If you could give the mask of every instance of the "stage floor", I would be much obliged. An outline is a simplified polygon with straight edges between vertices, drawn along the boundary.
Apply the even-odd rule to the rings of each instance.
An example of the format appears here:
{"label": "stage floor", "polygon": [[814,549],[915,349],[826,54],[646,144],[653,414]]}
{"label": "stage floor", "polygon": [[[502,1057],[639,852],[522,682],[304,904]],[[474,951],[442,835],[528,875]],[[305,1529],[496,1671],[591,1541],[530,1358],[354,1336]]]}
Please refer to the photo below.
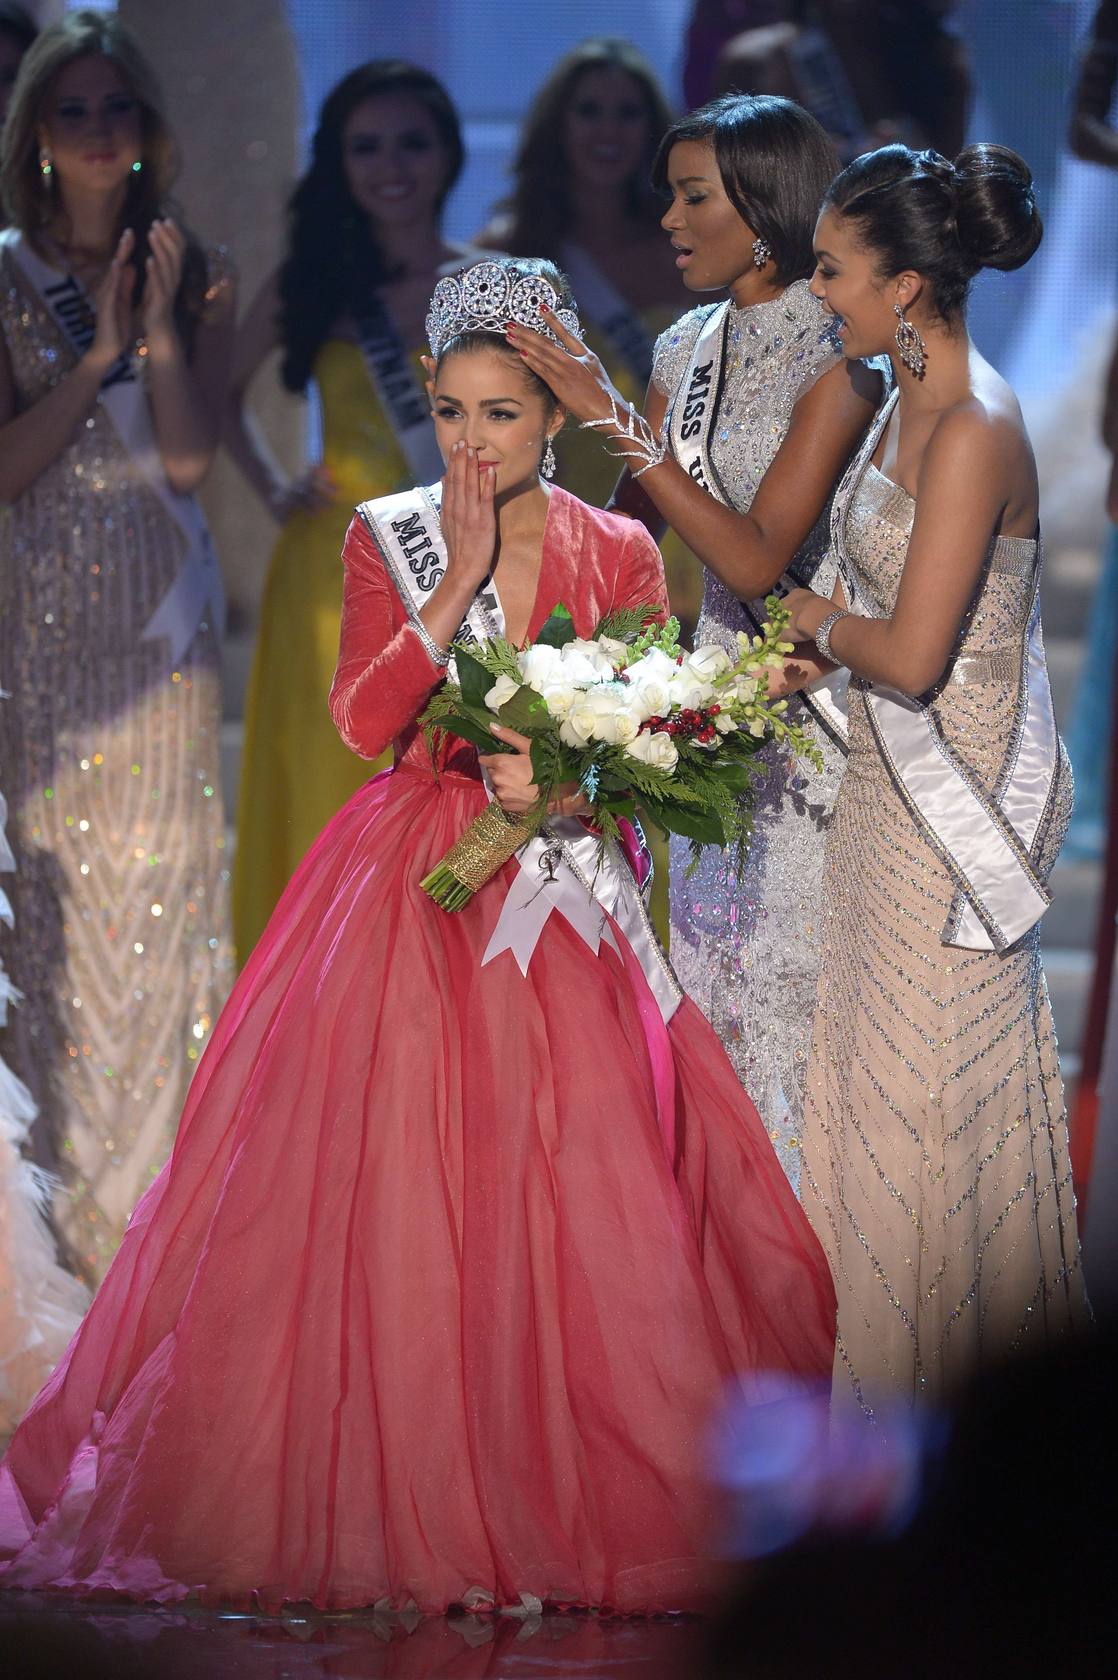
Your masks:
{"label": "stage floor", "polygon": [[7,1680],[258,1680],[442,1680],[680,1680],[701,1675],[705,1628],[696,1618],[604,1619],[554,1613],[526,1620],[468,1617],[406,1619],[368,1613],[331,1617],[287,1615],[281,1618],[111,1605],[93,1606],[30,1594],[0,1595],[0,1670]]}

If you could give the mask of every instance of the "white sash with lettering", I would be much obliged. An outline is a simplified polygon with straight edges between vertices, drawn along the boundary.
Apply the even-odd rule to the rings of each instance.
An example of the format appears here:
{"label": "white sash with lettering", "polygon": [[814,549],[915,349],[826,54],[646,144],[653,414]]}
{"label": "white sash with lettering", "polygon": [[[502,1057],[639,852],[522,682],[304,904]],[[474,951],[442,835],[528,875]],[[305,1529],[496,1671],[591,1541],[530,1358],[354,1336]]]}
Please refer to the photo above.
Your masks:
{"label": "white sash with lettering", "polygon": [[[654,932],[633,874],[615,846],[609,843],[600,858],[600,842],[575,819],[554,818],[517,853],[519,868],[481,962],[483,966],[508,949],[525,975],[545,922],[554,910],[562,914],[596,955],[603,940],[619,950],[608,916],[618,924],[637,957],[665,1022],[671,1019],[683,995]],[[361,504],[358,512],[373,537],[413,624],[446,570],[446,552],[439,515],[440,483]],[[483,640],[504,634],[504,616],[496,589],[487,582],[475,598],[456,640]]]}
{"label": "white sash with lettering", "polygon": [[[729,300],[712,308],[699,332],[687,369],[669,405],[667,417],[667,439],[672,456],[705,491],[728,508],[735,505],[713,462],[710,444],[723,397],[727,351],[727,337],[731,304]],[[845,751],[847,735],[846,692],[850,674],[840,667],[799,694],[803,704],[837,746]],[[775,593],[784,593],[795,587],[813,587],[813,573],[800,574],[793,566],[781,577]],[[762,623],[758,604],[744,601],[741,607],[758,632]]]}
{"label": "white sash with lettering", "polygon": [[[97,399],[111,419],[127,456],[181,532],[186,545],[178,573],[140,634],[142,640],[168,639],[171,667],[178,667],[208,611],[216,631],[220,636],[224,613],[224,596],[218,562],[202,511],[194,496],[177,494],[167,481],[158,449],[140,363],[136,357],[124,355],[105,377]],[[39,258],[19,230],[8,229],[0,236],[67,340],[80,356],[94,339],[95,313],[87,293],[72,276],[59,274]]]}
{"label": "white sash with lettering", "polygon": [[442,475],[442,462],[426,397],[418,385],[407,348],[379,294],[373,293],[365,310],[356,322],[359,344],[372,385],[398,445],[416,482],[422,484]]}
{"label": "white sash with lettering", "polygon": [[583,320],[592,322],[643,388],[651,378],[655,349],[638,315],[621,295],[589,253],[576,243],[566,242],[560,251],[560,263],[568,278]]}
{"label": "white sash with lettering", "polygon": [[[1038,870],[1038,856],[1046,840],[1061,773],[1061,759],[1040,625],[1039,592],[1043,555],[1038,543],[1030,612],[1020,651],[1020,675],[1013,730],[994,790],[989,792],[943,738],[928,704],[878,683],[866,687],[867,710],[875,739],[897,790],[927,839],[946,864],[958,889],[941,935],[942,943],[967,949],[1004,951],[1037,924],[1052,898]],[[860,584],[844,543],[848,509],[897,400],[896,392],[878,414],[834,501],[833,535],[851,610],[868,617],[889,616]]]}

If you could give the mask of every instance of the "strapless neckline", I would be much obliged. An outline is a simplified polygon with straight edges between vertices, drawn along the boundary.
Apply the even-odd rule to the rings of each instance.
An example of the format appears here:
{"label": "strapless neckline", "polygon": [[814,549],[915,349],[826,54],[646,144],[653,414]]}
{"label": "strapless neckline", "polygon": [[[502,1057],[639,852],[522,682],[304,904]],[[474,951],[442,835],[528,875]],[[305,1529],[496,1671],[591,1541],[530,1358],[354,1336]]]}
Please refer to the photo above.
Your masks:
{"label": "strapless neckline", "polygon": [[[875,479],[879,487],[880,500],[871,510],[888,522],[910,531],[915,515],[916,501],[906,489],[884,473],[871,462],[867,464],[866,479]],[[995,552],[1016,556],[1035,553],[1039,538],[999,535],[992,541]]]}

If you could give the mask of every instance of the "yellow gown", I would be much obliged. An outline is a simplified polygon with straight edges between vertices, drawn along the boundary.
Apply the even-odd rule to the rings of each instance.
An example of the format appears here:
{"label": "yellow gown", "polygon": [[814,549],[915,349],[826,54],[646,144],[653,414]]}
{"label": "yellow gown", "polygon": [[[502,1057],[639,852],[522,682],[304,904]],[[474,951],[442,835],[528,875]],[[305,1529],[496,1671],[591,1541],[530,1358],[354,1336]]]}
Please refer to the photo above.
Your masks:
{"label": "yellow gown", "polygon": [[[323,827],[380,765],[359,759],[342,744],[330,719],[326,704],[338,655],[343,576],[340,551],[356,504],[408,487],[413,479],[375,393],[360,348],[351,342],[328,338],[313,365],[323,413],[323,461],[338,488],[336,502],[319,512],[295,514],[285,523],[273,552],[264,594],[254,661],[246,700],[233,881],[233,919],[238,961],[246,961],[298,863]],[[420,348],[412,356],[417,381],[423,383]]]}
{"label": "yellow gown", "polygon": [[[614,488],[622,465],[604,446],[599,434],[568,425],[557,443],[558,482],[592,506],[605,506]],[[686,638],[691,639],[702,599],[703,575],[701,564],[674,531],[668,528],[660,542],[672,611],[680,618]],[[669,938],[668,887],[668,846],[658,833],[651,831],[647,835],[655,867],[650,913],[665,949]],[[586,344],[599,356],[611,380],[623,397],[641,409],[646,395],[626,363],[612,351],[606,340],[591,327],[585,333]],[[642,311],[639,317],[651,342],[678,318],[679,312],[664,307]]]}

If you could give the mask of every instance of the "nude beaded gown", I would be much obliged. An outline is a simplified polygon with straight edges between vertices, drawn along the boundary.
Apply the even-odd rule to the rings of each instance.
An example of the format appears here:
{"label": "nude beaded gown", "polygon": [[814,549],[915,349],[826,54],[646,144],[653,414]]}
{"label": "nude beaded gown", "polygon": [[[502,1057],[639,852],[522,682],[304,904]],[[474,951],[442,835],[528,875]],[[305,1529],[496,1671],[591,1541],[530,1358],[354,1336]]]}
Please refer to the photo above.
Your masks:
{"label": "nude beaded gown", "polygon": [[[871,733],[863,683],[851,680],[849,759],[829,832],[825,870],[821,977],[806,1100],[801,1196],[830,1260],[839,1302],[835,1394],[872,1416],[882,1402],[944,1399],[981,1365],[1087,1323],[1061,1079],[1037,927],[1001,955],[945,945],[940,940],[956,885],[905,807]],[[987,790],[995,787],[1013,726],[1020,661],[1041,550],[1034,540],[996,539],[985,574],[933,710],[942,734]],[[867,464],[845,514],[844,546],[860,587],[886,612],[895,600],[916,510],[908,494]],[[1065,830],[1073,792],[1065,758],[1044,846],[1053,855]]]}

